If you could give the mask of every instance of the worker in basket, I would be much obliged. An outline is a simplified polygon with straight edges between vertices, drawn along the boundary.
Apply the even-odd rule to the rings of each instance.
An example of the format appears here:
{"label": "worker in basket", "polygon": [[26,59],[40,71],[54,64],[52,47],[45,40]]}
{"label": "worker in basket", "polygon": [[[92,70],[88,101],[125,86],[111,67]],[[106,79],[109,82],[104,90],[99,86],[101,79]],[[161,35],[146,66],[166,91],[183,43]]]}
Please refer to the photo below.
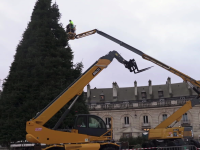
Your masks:
{"label": "worker in basket", "polygon": [[73,20],[69,20],[69,23],[66,28],[67,28],[66,32],[69,33],[69,32],[74,33],[75,33],[75,26],[72,21]]}

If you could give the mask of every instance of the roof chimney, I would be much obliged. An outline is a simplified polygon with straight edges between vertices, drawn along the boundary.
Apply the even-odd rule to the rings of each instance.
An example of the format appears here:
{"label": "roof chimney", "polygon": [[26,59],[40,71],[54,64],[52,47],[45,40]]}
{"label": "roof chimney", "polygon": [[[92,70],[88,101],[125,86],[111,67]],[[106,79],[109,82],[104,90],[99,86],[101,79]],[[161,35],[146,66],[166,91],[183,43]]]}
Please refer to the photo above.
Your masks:
{"label": "roof chimney", "polygon": [[168,88],[169,94],[171,97],[173,93],[172,94],[171,82],[171,78],[169,76],[167,79]]}
{"label": "roof chimney", "polygon": [[148,81],[149,85],[149,94],[152,99],[152,81],[150,80]]}
{"label": "roof chimney", "polygon": [[137,99],[138,96],[137,85],[137,81],[134,81],[134,94]]}
{"label": "roof chimney", "polygon": [[117,101],[118,91],[119,86],[117,86],[119,85],[115,82],[112,83],[113,89],[113,101]]}

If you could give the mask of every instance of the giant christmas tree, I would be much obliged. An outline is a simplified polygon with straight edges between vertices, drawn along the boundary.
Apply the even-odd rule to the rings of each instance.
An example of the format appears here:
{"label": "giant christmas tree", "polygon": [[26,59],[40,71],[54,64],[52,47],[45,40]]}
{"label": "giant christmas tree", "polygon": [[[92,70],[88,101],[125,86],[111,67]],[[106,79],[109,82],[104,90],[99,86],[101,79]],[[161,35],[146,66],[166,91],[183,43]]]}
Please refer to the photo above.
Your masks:
{"label": "giant christmas tree", "polygon": [[[73,63],[73,53],[70,47],[69,47],[65,31],[61,24],[58,22],[61,16],[59,12],[58,6],[56,3],[52,5],[50,0],[38,0],[35,5],[31,18],[26,30],[23,34],[22,39],[16,48],[16,52],[13,63],[11,65],[9,73],[6,79],[0,101],[0,143],[10,143],[10,141],[17,141],[25,139],[26,131],[25,132],[26,121],[30,120],[33,117],[51,101],[81,74],[82,68],[81,62],[75,65]],[[80,113],[88,113],[87,109],[82,96],[81,96],[69,114],[69,118],[65,119],[65,126],[72,121],[76,110],[78,109]],[[66,108],[66,105],[58,114],[49,121],[46,126],[53,127],[55,123]]]}

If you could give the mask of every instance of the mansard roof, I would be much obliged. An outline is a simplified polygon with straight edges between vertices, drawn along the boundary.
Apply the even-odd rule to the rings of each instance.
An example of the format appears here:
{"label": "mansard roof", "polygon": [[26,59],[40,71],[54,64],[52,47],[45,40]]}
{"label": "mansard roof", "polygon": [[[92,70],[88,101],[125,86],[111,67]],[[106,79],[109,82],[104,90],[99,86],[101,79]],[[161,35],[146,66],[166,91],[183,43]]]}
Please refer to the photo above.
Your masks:
{"label": "mansard roof", "polygon": [[[181,97],[193,95],[197,95],[196,94],[192,89],[188,88],[188,84],[184,82],[180,83],[173,83],[167,84],[169,83],[159,85],[141,86],[136,87],[137,89],[137,95],[135,95],[135,87],[117,87],[117,100],[114,101],[124,101],[138,100],[142,100],[142,96],[141,94],[142,92],[146,92],[146,99],[161,99],[158,94],[158,91],[163,91],[163,97],[161,97],[165,99],[168,98],[177,97]],[[91,97],[91,103],[101,102],[100,99],[100,95],[103,93],[105,96],[105,101],[103,101],[104,103],[107,102],[113,102],[114,100],[113,95],[113,88],[102,88],[100,89],[96,88],[94,89],[90,89]],[[150,95],[149,90],[151,87],[152,89],[152,95]],[[169,93],[169,88],[171,88],[172,94]]]}

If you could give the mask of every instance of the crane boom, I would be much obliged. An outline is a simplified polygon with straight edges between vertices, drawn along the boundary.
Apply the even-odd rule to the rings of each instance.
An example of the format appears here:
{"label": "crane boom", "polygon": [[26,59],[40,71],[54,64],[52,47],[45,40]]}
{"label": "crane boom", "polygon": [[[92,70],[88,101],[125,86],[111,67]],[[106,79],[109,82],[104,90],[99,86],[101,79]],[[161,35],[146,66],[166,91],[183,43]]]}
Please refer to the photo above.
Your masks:
{"label": "crane boom", "polygon": [[119,44],[119,45],[124,47],[130,50],[135,53],[136,53],[141,56],[143,56],[144,53],[137,49],[117,39],[103,32],[96,29],[89,31],[76,35],[75,38],[76,39],[82,38],[93,34],[97,33],[102,36],[114,42]]}
{"label": "crane boom", "polygon": [[[26,140],[32,143],[58,144],[63,143],[84,143],[78,146],[82,147],[86,146],[94,149],[99,150],[100,145],[104,145],[108,143],[101,143],[103,144],[96,143],[95,148],[91,145],[95,143],[86,145],[85,143],[97,141],[109,141],[112,137],[112,129],[107,131],[105,124],[102,120],[96,116],[92,115],[80,115],[77,119],[85,118],[85,122],[84,126],[88,128],[82,128],[79,123],[81,122],[79,121],[76,122],[73,129],[71,131],[63,132],[58,130],[58,128],[63,121],[63,120],[70,110],[73,105],[77,99],[82,93],[84,87],[104,69],[111,63],[114,58],[115,58],[122,64],[132,72],[130,67],[134,67],[134,63],[127,62],[117,51],[111,51],[106,55],[101,57],[75,81],[62,92],[40,112],[32,119],[26,123],[26,132],[27,130]],[[49,120],[65,105],[74,97],[76,97],[75,99],[61,117],[56,124],[53,129],[49,129],[43,125]],[[98,130],[95,130],[98,124]],[[77,146],[76,144],[72,147],[76,147]],[[111,134],[107,135],[109,131]],[[146,70],[148,69],[150,68],[146,68]],[[115,146],[117,145],[111,144]],[[128,63],[128,68],[127,66]],[[84,148],[87,149],[89,148]]]}
{"label": "crane boom", "polygon": [[62,92],[51,102],[41,111],[33,118],[34,121],[41,125],[43,125],[53,116],[66,104],[76,95],[81,95],[84,87],[100,72],[109,65],[109,63],[114,59],[112,58],[116,58],[118,61],[126,66],[127,61],[116,51],[112,51],[108,54],[102,57],[96,62],[88,69],[76,80],[70,85]]}
{"label": "crane boom", "polygon": [[181,119],[183,114],[185,114],[188,110],[193,109],[191,108],[198,104],[200,104],[200,100],[196,98],[193,99],[188,101],[187,100],[186,104],[185,104],[170,116],[162,122],[157,126],[153,129],[165,128],[169,127],[174,121],[179,122]]}
{"label": "crane boom", "polygon": [[[184,81],[189,82],[193,85],[197,87],[200,87],[200,82],[181,72],[161,62],[148,55],[137,49],[117,39],[103,32],[96,29],[89,31],[79,34],[75,35],[76,36],[72,39],[77,39],[81,38],[97,33],[102,36],[116,43],[117,43],[123,47],[126,47],[124,48],[128,49],[133,52],[141,56],[142,56],[142,58],[152,62],[157,65],[174,74],[182,78]],[[196,93],[196,89],[194,86],[195,91]]]}

